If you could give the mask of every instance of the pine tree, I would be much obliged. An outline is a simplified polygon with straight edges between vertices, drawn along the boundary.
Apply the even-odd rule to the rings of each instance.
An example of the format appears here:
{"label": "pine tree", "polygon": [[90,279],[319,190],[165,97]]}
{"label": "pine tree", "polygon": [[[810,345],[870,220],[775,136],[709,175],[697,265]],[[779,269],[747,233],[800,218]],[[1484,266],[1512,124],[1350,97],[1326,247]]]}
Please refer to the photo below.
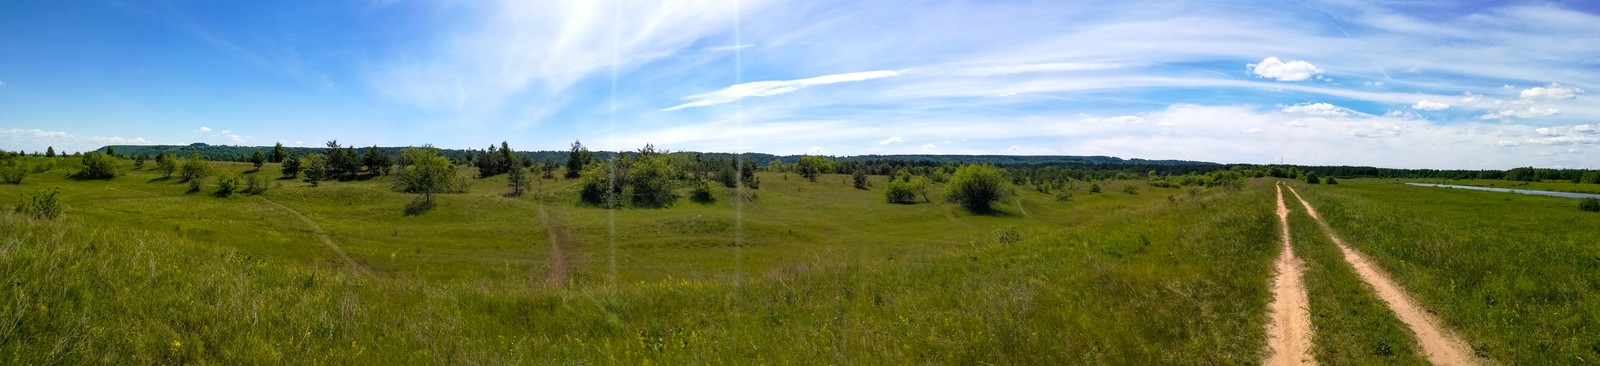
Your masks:
{"label": "pine tree", "polygon": [[253,153],[249,161],[251,162],[254,167],[255,171],[259,171],[263,165],[266,159],[264,154],[258,149],[253,152]]}
{"label": "pine tree", "polygon": [[280,142],[275,144],[274,148],[269,157],[269,162],[276,163],[282,163],[287,156],[284,145]]}
{"label": "pine tree", "polygon": [[48,146],[45,155],[45,157],[50,158],[52,158],[56,156],[56,154],[53,148],[53,146]]}

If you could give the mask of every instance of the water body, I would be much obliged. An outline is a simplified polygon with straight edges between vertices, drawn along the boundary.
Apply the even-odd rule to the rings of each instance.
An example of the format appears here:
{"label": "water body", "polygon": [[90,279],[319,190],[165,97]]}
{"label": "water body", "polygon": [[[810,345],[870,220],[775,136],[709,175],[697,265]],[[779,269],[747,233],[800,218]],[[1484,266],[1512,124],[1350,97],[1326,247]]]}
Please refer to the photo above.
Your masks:
{"label": "water body", "polygon": [[1600,194],[1589,194],[1547,191],[1499,188],[1441,184],[1419,183],[1407,183],[1405,184],[1416,186],[1435,187],[1454,188],[1485,191],[1504,192],[1526,194],[1566,198],[1600,198]]}

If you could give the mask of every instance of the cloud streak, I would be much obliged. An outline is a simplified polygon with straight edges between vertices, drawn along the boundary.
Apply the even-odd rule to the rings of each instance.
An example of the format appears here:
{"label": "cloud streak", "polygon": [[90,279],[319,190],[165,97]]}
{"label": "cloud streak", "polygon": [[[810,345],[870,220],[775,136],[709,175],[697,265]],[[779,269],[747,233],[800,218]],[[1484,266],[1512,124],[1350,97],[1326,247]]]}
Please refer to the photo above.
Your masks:
{"label": "cloud streak", "polygon": [[815,86],[851,82],[855,82],[899,76],[907,72],[903,70],[879,70],[872,71],[827,75],[794,80],[763,81],[738,84],[716,91],[694,95],[684,98],[691,101],[661,110],[672,111],[688,108],[703,107],[734,102],[749,97],[764,97],[788,93]]}

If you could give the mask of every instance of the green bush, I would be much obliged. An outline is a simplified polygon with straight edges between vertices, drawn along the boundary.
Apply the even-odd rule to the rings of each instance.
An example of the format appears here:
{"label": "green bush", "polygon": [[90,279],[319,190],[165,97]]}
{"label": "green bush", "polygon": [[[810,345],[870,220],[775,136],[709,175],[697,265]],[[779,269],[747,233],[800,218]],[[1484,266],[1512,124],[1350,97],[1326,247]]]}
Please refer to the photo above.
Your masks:
{"label": "green bush", "polygon": [[1021,234],[1016,226],[1013,225],[1000,228],[995,231],[996,241],[1001,244],[1013,244],[1021,241]]}
{"label": "green bush", "polygon": [[713,203],[715,199],[711,191],[710,186],[703,181],[696,181],[691,190],[690,198],[691,200],[699,203],[708,204]]}
{"label": "green bush", "polygon": [[1319,184],[1320,182],[1319,178],[1314,174],[1307,174],[1306,181],[1309,184]]}
{"label": "green bush", "polygon": [[962,205],[970,210],[977,211],[987,211],[992,202],[1003,200],[1008,195],[1007,186],[1008,181],[1000,168],[985,164],[983,165],[966,165],[957,169],[946,188],[949,199]]}
{"label": "green bush", "polygon": [[268,183],[265,177],[258,174],[250,174],[244,178],[244,193],[254,195],[258,195],[264,193],[268,188]]}
{"label": "green bush", "polygon": [[10,184],[20,184],[25,177],[29,172],[27,167],[14,160],[8,159],[0,162],[0,180]]}
{"label": "green bush", "polygon": [[222,172],[215,176],[217,188],[214,194],[219,197],[227,197],[232,195],[239,187],[239,177],[236,173],[230,172]]}
{"label": "green bush", "polygon": [[897,203],[906,204],[915,203],[915,199],[917,194],[916,190],[912,183],[903,181],[897,179],[890,182],[887,186],[885,192],[885,196],[888,203]]}
{"label": "green bush", "polygon": [[1580,201],[1579,206],[1582,210],[1586,211],[1595,212],[1600,212],[1600,199],[1592,198],[1585,198]]}
{"label": "green bush", "polygon": [[71,175],[72,178],[82,180],[107,179],[114,178],[117,172],[117,163],[115,159],[107,155],[94,152],[90,152],[82,155],[81,160],[82,169]]}
{"label": "green bush", "polygon": [[869,184],[868,177],[866,174],[864,169],[856,169],[852,174],[853,186],[858,189],[869,189]]}
{"label": "green bush", "polygon": [[[182,164],[181,171],[181,176],[184,181],[193,182],[206,178],[210,172],[209,165],[198,155],[193,155]],[[191,185],[192,188],[198,185]]]}
{"label": "green bush", "polygon": [[1337,180],[1333,177],[1329,177],[1323,182],[1326,184],[1330,185],[1334,185],[1338,184]]}
{"label": "green bush", "polygon": [[59,192],[59,188],[46,191],[40,190],[35,192],[32,197],[25,199],[24,202],[16,207],[16,212],[34,217],[40,219],[53,219],[59,217],[61,213],[61,208],[56,197]]}
{"label": "green bush", "polygon": [[1128,184],[1124,186],[1123,191],[1128,194],[1133,195],[1138,195],[1139,191],[1138,187],[1132,184]]}

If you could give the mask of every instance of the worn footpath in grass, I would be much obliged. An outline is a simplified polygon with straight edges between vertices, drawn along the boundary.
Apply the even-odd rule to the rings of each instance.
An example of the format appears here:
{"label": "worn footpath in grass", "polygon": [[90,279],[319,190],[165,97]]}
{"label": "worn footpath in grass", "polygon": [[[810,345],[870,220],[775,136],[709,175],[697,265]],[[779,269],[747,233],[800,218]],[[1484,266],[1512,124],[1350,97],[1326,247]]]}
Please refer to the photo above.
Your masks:
{"label": "worn footpath in grass", "polygon": [[1600,215],[1579,211],[1573,199],[1412,186],[1386,181],[1353,179],[1336,186],[1309,186],[1299,190],[1348,244],[1368,255],[1413,295],[1416,301],[1442,319],[1445,325],[1459,332],[1478,355],[1510,364],[1587,364],[1600,360],[1600,317],[1600,246],[1595,245],[1593,228],[1600,227]]}
{"label": "worn footpath in grass", "polygon": [[1422,356],[1412,333],[1358,276],[1343,258],[1342,254],[1305,210],[1290,196],[1291,205],[1290,222],[1293,246],[1305,265],[1304,281],[1309,294],[1311,319],[1315,330],[1313,351],[1320,364],[1327,365],[1425,365],[1430,364]]}

